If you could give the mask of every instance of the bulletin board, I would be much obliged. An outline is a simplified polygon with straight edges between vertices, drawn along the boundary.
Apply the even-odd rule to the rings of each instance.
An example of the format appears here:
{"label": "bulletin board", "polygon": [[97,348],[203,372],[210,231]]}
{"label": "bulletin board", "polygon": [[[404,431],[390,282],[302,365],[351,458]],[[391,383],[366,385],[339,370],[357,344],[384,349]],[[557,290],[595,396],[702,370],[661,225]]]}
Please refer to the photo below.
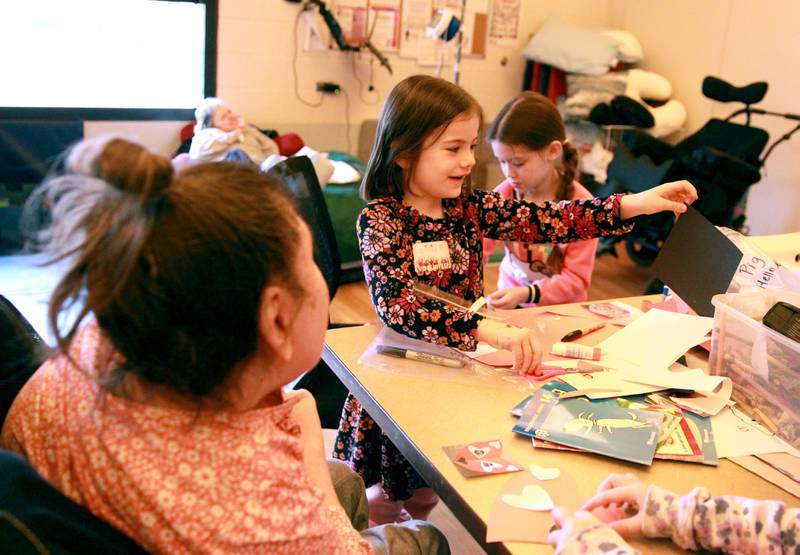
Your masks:
{"label": "bulletin board", "polygon": [[400,43],[401,17],[402,0],[337,0],[332,11],[338,22],[348,43],[352,45],[358,45],[362,43],[368,38],[377,49],[383,52],[398,52]]}
{"label": "bulletin board", "polygon": [[341,27],[348,44],[359,45],[368,37],[376,48],[384,52],[396,53],[403,57],[415,59],[420,65],[434,65],[453,62],[456,41],[445,42],[427,37],[425,32],[435,13],[440,9],[449,8],[459,17],[464,2],[462,57],[484,57],[486,53],[489,19],[490,0],[336,0],[332,10]]}

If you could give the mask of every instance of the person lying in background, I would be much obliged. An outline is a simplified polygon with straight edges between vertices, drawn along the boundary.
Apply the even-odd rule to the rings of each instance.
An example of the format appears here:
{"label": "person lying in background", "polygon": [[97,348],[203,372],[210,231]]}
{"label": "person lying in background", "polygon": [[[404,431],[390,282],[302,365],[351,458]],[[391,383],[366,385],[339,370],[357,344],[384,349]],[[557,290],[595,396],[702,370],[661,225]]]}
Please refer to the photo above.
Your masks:
{"label": "person lying in background", "polygon": [[210,97],[203,100],[195,112],[196,123],[189,154],[191,159],[204,162],[226,160],[240,161],[248,160],[259,166],[270,156],[279,154],[280,150],[278,144],[254,126],[245,122],[243,117],[234,112],[220,98]]}
{"label": "person lying in background", "polygon": [[683,549],[739,554],[792,554],[800,552],[800,509],[788,508],[781,502],[774,500],[756,500],[728,495],[712,497],[704,487],[696,487],[688,494],[681,496],[657,486],[644,483],[631,474],[612,474],[599,485],[597,494],[586,502],[580,510],[571,515],[561,507],[553,508],[553,517],[558,529],[550,533],[549,540],[559,555],[613,553],[617,555],[640,553],[628,545],[625,539],[653,538],[667,538]]}
{"label": "person lying in background", "polygon": [[251,162],[264,171],[286,158],[280,151],[293,155],[307,155],[314,165],[321,186],[327,184],[334,170],[334,166],[325,154],[304,146],[296,135],[291,134],[299,143],[289,153],[276,142],[254,126],[245,122],[244,118],[236,113],[220,99],[215,97],[208,97],[203,100],[195,111],[196,124],[189,153],[190,159],[194,161],[207,162],[224,160],[242,162]]}

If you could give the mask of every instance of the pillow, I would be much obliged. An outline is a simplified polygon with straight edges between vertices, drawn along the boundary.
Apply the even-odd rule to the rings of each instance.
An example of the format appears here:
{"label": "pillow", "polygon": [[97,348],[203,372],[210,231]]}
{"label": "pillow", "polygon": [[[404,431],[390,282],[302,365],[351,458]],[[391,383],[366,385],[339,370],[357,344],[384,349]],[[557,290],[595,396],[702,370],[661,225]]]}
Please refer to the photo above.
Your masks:
{"label": "pillow", "polygon": [[526,58],[550,65],[569,73],[580,73],[590,75],[599,75],[607,73],[617,55],[619,43],[616,39],[603,34],[600,30],[596,30],[580,27],[551,16],[545,22],[523,50],[523,54]]}
{"label": "pillow", "polygon": [[662,101],[668,100],[672,94],[672,88],[669,80],[659,74],[652,72],[639,69],[632,69],[627,72],[628,76],[626,86],[625,95],[638,100],[645,98]]}
{"label": "pillow", "polygon": [[628,31],[611,29],[605,29],[601,32],[607,36],[618,41],[618,46],[617,57],[621,63],[637,63],[643,59],[643,53],[641,45],[636,37]]}
{"label": "pillow", "polygon": [[619,73],[609,73],[599,76],[590,76],[574,74],[567,74],[566,78],[567,96],[564,106],[565,116],[583,118],[588,116],[593,107],[603,103],[609,103],[614,97],[624,94],[626,87],[627,75],[624,71]]}

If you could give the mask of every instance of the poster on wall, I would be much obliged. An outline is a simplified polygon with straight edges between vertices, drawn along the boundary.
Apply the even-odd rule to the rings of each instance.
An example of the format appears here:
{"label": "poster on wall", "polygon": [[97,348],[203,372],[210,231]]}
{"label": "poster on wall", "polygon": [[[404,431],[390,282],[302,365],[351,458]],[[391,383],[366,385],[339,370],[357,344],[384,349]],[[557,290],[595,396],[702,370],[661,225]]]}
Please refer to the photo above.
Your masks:
{"label": "poster on wall", "polygon": [[365,40],[367,33],[368,5],[368,0],[336,0],[332,12],[340,27],[347,43],[353,46],[359,45]]}
{"label": "poster on wall", "polygon": [[515,43],[518,37],[518,32],[520,12],[520,0],[492,0],[490,15],[488,37],[493,42]]}
{"label": "poster on wall", "polygon": [[381,0],[369,2],[368,19],[367,25],[368,27],[367,35],[372,44],[378,49],[382,51],[397,52],[400,45],[400,30],[401,16],[400,16],[402,0]]}
{"label": "poster on wall", "polygon": [[488,21],[488,14],[489,4],[488,0],[467,0],[465,6],[463,31],[464,33],[462,51],[463,55],[468,56],[483,57],[486,53],[486,48]]}
{"label": "poster on wall", "polygon": [[401,31],[399,49],[400,56],[417,59],[421,50],[425,45],[426,42],[432,42],[425,35],[425,29],[430,22],[433,14],[432,0],[405,0],[403,4],[403,10],[401,16]]}

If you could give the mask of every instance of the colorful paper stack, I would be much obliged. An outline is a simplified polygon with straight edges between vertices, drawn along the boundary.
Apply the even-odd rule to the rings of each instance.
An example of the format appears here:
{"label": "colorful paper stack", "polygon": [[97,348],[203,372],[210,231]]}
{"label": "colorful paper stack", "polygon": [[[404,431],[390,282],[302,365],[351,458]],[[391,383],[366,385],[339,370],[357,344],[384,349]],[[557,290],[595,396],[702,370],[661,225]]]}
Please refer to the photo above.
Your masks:
{"label": "colorful paper stack", "polygon": [[535,393],[518,404],[512,411],[520,419],[513,429],[517,433],[531,437],[534,447],[590,452],[650,466],[654,458],[680,460],[714,465],[718,464],[710,420],[682,410],[659,395],[643,395],[596,400],[580,397],[559,400],[560,396],[576,389],[560,380],[551,380]]}

